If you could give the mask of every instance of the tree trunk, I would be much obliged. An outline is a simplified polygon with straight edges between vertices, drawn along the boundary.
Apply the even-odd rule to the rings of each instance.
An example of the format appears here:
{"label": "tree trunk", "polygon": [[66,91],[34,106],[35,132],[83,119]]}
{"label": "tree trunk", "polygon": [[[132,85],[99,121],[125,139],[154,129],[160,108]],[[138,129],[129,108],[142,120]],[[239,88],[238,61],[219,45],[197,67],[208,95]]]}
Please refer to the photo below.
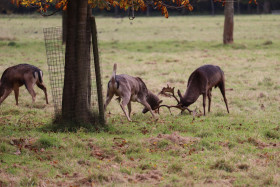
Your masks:
{"label": "tree trunk", "polygon": [[225,17],[224,26],[223,43],[225,44],[229,44],[233,43],[233,38],[234,20],[234,1],[226,1],[225,6],[224,13]]}
{"label": "tree trunk", "polygon": [[120,7],[116,6],[114,8],[114,15],[115,17],[119,17],[119,8]]}
{"label": "tree trunk", "polygon": [[75,107],[74,102],[76,98],[76,88],[75,90],[76,84],[76,56],[75,43],[76,31],[78,27],[77,24],[77,19],[78,15],[77,10],[77,6],[78,2],[74,0],[70,0],[68,3],[67,13],[68,17],[67,22],[67,33],[66,42],[65,63],[64,85],[63,91],[62,106],[62,120],[73,120],[75,117]]}
{"label": "tree trunk", "polygon": [[240,14],[240,0],[237,0],[237,12],[239,16]]}
{"label": "tree trunk", "polygon": [[211,4],[211,13],[213,17],[215,15],[215,11],[214,4],[213,0],[210,0]]}
{"label": "tree trunk", "polygon": [[264,6],[262,7],[264,7],[263,12],[265,14],[269,14],[271,11],[270,5],[270,1],[269,0],[265,0],[264,2]]}
{"label": "tree trunk", "polygon": [[89,82],[90,70],[89,72],[90,64],[90,33],[89,16],[91,16],[88,7],[88,0],[69,0],[67,10],[67,33],[66,40],[65,73],[63,94],[62,109],[62,120],[75,122],[82,123],[91,123],[90,100],[89,102],[90,94]]}
{"label": "tree trunk", "polygon": [[93,16],[91,19],[91,24],[92,30],[91,28],[92,34],[92,39],[94,59],[95,74],[96,78],[96,82],[98,98],[99,117],[99,122],[101,125],[105,125],[105,117],[104,108],[103,95],[102,82],[100,68],[99,54],[97,36],[97,32],[95,19]]}
{"label": "tree trunk", "polygon": [[151,7],[147,6],[146,15],[147,16],[149,17],[150,15],[150,8]]}

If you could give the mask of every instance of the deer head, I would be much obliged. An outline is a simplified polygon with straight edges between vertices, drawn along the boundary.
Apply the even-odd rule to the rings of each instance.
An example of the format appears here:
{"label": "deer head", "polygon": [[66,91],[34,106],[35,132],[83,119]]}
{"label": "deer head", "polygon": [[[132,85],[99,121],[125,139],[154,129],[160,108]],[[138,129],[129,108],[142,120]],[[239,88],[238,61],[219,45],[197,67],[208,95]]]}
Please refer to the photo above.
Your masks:
{"label": "deer head", "polygon": [[[162,102],[163,101],[159,99],[158,96],[157,96],[151,92],[149,91],[146,100],[147,98],[147,101],[150,106],[152,110],[157,110]],[[145,113],[149,111],[149,110],[146,106],[142,111],[142,113]]]}

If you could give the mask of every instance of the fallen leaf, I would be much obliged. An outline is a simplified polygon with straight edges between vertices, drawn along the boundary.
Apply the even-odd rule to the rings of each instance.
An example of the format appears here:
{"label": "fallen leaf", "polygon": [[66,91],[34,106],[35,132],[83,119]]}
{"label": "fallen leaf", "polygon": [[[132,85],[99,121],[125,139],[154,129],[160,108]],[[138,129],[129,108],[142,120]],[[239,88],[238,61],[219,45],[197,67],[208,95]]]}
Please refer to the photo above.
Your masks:
{"label": "fallen leaf", "polygon": [[18,149],[14,154],[16,155],[20,155],[21,153],[22,152]]}

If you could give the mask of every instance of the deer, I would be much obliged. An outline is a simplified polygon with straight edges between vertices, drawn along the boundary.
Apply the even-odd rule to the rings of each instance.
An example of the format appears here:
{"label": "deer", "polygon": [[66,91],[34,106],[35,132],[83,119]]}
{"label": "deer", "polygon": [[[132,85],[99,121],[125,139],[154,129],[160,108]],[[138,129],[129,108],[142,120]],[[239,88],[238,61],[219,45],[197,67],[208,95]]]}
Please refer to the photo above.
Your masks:
{"label": "deer", "polygon": [[14,91],[16,103],[17,106],[18,104],[19,88],[20,87],[24,85],[32,97],[32,103],[34,103],[36,98],[36,94],[33,88],[35,84],[41,89],[44,91],[46,102],[47,105],[48,103],[47,89],[43,83],[43,73],[39,68],[29,64],[19,64],[8,68],[4,71],[0,80],[0,105],[9,95],[12,91]]}
{"label": "deer", "polygon": [[[144,108],[141,113],[147,113],[149,110],[153,117],[153,118],[157,120],[157,118],[154,114],[153,110],[157,110],[157,109],[162,101],[154,94],[149,90],[143,80],[139,77],[134,77],[126,74],[122,74],[116,75],[117,65],[118,64],[114,64],[113,68],[113,72],[111,78],[108,83],[106,101],[104,105],[104,109],[105,111],[107,107],[114,95],[118,96],[117,100],[118,100],[123,111],[129,122],[131,122],[132,121],[130,117],[131,111],[131,102],[136,102],[141,103],[144,107]],[[125,108],[127,106],[128,110],[128,114]]]}
{"label": "deer", "polygon": [[188,107],[196,101],[201,94],[203,97],[203,105],[204,117],[206,114],[205,110],[206,102],[206,97],[208,97],[208,112],[210,112],[212,95],[211,93],[213,88],[219,87],[223,97],[226,107],[228,114],[229,112],[227,100],[225,94],[225,78],[224,73],[219,66],[211,65],[203,65],[195,70],[190,76],[188,80],[187,88],[183,96],[180,90],[177,92],[180,99],[177,98],[174,93],[174,87],[172,88],[168,85],[162,89],[162,91],[158,94],[164,95],[170,97],[174,97],[178,104],[174,106],[162,105],[158,107],[167,107],[171,114],[170,108],[179,108],[182,112],[187,109],[190,113],[192,112]]}

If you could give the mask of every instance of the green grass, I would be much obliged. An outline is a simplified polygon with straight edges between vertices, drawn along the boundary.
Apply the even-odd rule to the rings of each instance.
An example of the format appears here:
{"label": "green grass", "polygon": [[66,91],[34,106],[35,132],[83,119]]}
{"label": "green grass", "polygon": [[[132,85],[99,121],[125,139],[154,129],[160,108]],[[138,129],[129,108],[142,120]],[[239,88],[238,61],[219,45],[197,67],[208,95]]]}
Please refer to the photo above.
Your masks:
{"label": "green grass", "polygon": [[[103,86],[107,85],[114,63],[118,64],[117,74],[123,73],[141,77],[151,91],[157,93],[167,84],[185,92],[188,76],[198,67],[204,64],[216,64],[222,68],[226,77],[226,88],[233,88],[226,92],[230,113],[228,115],[219,90],[213,90],[213,95],[211,112],[194,120],[189,114],[180,115],[176,108],[172,110],[173,116],[166,109],[162,109],[159,120],[154,122],[149,113],[141,114],[142,106],[136,102],[132,104],[132,123],[127,121],[117,101],[113,99],[107,108],[108,131],[93,132],[85,128],[76,129],[76,132],[68,132],[64,125],[58,133],[51,124],[54,114],[53,104],[46,105],[42,91],[36,88],[37,97],[34,106],[26,88],[20,87],[19,106],[15,106],[15,100],[12,93],[0,107],[0,185],[25,186],[88,186],[92,185],[103,186],[189,186],[193,185],[232,186],[280,186],[280,142],[279,92],[280,88],[279,72],[280,68],[280,44],[279,25],[280,17],[276,15],[262,16],[235,16],[234,45],[226,46],[222,45],[223,16],[207,17],[201,16],[171,17],[167,19],[161,17],[129,19],[97,18],[97,23],[103,74]],[[40,67],[44,72],[44,78],[51,102],[51,91],[42,29],[46,27],[61,26],[61,18],[57,16],[46,18],[35,16],[17,16],[13,15],[0,17],[0,70],[1,74],[7,67],[20,63],[29,63]],[[202,110],[202,99],[200,99],[189,108]],[[173,99],[161,97],[166,104],[175,104]]]}

